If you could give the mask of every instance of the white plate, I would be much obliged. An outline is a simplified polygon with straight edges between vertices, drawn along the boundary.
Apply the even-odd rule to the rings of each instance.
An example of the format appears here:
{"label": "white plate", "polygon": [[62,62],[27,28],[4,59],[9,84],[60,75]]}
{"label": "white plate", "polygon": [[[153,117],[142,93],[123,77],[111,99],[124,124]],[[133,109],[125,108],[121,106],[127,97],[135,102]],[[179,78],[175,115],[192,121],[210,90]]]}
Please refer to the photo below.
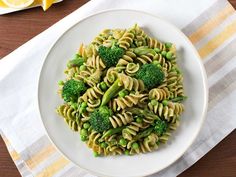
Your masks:
{"label": "white plate", "polygon": [[[165,168],[177,160],[187,149],[193,142],[199,132],[204,120],[207,107],[208,94],[205,71],[198,54],[192,44],[182,32],[172,25],[165,21],[152,15],[137,11],[125,10],[113,10],[99,13],[91,16],[81,21],[76,24],[62,35],[51,49],[47,56],[41,72],[39,83],[38,92],[39,108],[41,115],[42,121],[51,140],[60,151],[70,160],[80,167],[100,176],[126,177],[145,176],[159,171]],[[65,77],[62,71],[65,69],[67,60],[70,59],[77,50],[81,43],[89,44],[96,35],[102,30],[106,28],[128,28],[134,25],[137,22],[149,34],[161,40],[175,43],[177,47],[179,63],[184,75],[184,88],[188,98],[185,104],[185,111],[182,117],[180,127],[174,132],[167,145],[163,145],[156,152],[132,156],[121,156],[97,158],[93,157],[92,152],[80,139],[79,134],[71,131],[62,119],[56,115],[55,108],[63,102],[56,93],[58,88],[57,82]]]}

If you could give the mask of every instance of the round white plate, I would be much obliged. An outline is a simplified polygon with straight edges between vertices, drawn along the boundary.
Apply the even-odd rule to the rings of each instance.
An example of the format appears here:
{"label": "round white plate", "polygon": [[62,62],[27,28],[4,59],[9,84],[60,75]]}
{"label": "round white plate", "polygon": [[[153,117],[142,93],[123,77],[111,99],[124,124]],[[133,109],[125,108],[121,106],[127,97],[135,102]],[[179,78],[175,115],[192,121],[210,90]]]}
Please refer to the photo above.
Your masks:
{"label": "round white plate", "polygon": [[[38,90],[38,98],[39,108],[42,120],[49,137],[58,149],[70,160],[80,167],[100,176],[129,177],[143,176],[155,173],[165,168],[177,160],[187,149],[193,142],[200,130],[206,112],[208,95],[206,80],[206,75],[200,58],[194,47],[183,33],[174,26],[163,20],[152,15],[137,11],[125,10],[113,10],[99,13],[86,18],[76,24],[62,35],[51,49],[47,56],[41,72]],[[74,55],[81,43],[87,44],[91,42],[96,35],[102,30],[108,28],[128,28],[137,23],[142,27],[146,32],[159,40],[172,42],[177,45],[178,55],[178,62],[184,74],[184,88],[188,98],[185,104],[185,111],[182,117],[180,126],[172,135],[167,145],[163,145],[155,152],[140,155],[128,156],[99,157],[95,158],[90,149],[86,147],[85,143],[81,142],[79,134],[71,131],[63,120],[56,115],[55,108],[63,102],[57,94],[58,87],[57,82],[65,77],[63,71],[66,67],[66,62]]]}

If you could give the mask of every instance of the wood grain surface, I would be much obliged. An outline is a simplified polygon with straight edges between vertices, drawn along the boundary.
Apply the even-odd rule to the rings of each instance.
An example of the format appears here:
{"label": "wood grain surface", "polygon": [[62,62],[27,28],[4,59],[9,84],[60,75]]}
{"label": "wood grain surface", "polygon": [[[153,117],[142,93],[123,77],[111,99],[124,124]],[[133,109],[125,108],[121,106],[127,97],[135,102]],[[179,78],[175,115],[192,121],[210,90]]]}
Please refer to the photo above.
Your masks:
{"label": "wood grain surface", "polygon": [[[58,21],[78,8],[82,5],[88,1],[86,0],[65,0],[61,3],[56,4],[47,11],[48,12],[43,12],[41,8],[37,8],[14,13],[6,15],[0,16],[0,58],[5,56],[14,50],[18,47],[26,42]],[[179,177],[236,177],[236,130],[235,130],[222,141],[207,154],[191,167],[181,174]],[[0,177],[21,177],[11,158],[2,139],[0,137]],[[236,0],[230,0],[231,4],[236,8]]]}

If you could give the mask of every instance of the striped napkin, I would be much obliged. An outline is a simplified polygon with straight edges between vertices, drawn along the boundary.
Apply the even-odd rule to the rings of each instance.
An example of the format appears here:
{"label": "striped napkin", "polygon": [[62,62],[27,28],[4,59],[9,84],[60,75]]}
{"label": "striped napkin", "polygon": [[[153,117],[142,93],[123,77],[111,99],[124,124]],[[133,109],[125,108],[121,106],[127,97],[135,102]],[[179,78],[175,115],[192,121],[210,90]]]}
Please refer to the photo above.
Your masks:
{"label": "striped napkin", "polygon": [[[236,17],[235,9],[225,0],[187,0],[180,0],[176,1],[166,0],[151,0],[147,1],[137,0],[131,0],[127,1],[123,0],[116,1],[110,0],[92,0],[44,32],[34,38],[1,60],[0,61],[0,110],[1,114],[0,119],[0,132],[6,144],[10,154],[22,176],[26,177],[31,176],[42,177],[56,176],[67,177],[91,177],[94,176],[77,167],[62,156],[54,147],[47,137],[40,121],[40,117],[37,113],[37,98],[36,94],[37,86],[37,79],[45,56],[49,48],[62,33],[80,19],[98,11],[113,8],[136,9],[157,15],[171,22],[181,29],[189,38],[195,46],[201,56],[207,72],[209,87],[209,106],[206,120],[200,134],[195,142],[179,160],[164,170],[151,176],[159,177],[162,176],[169,177],[176,176],[196,162],[235,128],[236,102]],[[43,41],[44,45],[39,45]]]}

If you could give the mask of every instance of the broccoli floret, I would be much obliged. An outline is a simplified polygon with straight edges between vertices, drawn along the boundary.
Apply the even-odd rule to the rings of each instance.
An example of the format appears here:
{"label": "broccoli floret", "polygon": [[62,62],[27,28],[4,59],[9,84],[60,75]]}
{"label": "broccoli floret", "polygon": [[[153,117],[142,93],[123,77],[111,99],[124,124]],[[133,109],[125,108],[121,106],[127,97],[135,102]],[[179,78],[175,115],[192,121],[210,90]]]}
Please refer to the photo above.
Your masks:
{"label": "broccoli floret", "polygon": [[145,86],[147,89],[151,89],[159,85],[163,82],[164,78],[164,74],[162,70],[157,66],[153,64],[144,64],[137,73],[136,76],[139,79],[143,81]]}
{"label": "broccoli floret", "polygon": [[112,117],[112,110],[110,109],[106,106],[103,106],[97,109],[92,113],[91,112],[90,118],[89,120],[91,125],[94,130],[98,132],[102,132],[109,129],[110,127],[111,129],[111,124],[109,118],[111,115]]}
{"label": "broccoli floret", "polygon": [[86,60],[79,55],[77,53],[73,59],[68,61],[67,66],[69,68],[77,66],[80,67],[82,64],[83,66],[83,64],[85,61]]}
{"label": "broccoli floret", "polygon": [[105,64],[107,67],[116,66],[116,63],[117,65],[119,59],[123,56],[124,52],[124,50],[116,45],[114,45],[110,48],[104,46],[100,46],[98,50],[98,53],[102,60]]}
{"label": "broccoli floret", "polygon": [[76,102],[80,94],[81,94],[86,91],[87,88],[86,87],[83,81],[79,80],[69,79],[71,80],[66,81],[63,86],[62,91],[62,96],[64,100],[64,101],[68,102],[73,101],[71,102]]}
{"label": "broccoli floret", "polygon": [[166,132],[168,127],[167,123],[165,121],[161,120],[156,120],[154,127],[154,131],[158,136],[162,136],[164,132]]}

